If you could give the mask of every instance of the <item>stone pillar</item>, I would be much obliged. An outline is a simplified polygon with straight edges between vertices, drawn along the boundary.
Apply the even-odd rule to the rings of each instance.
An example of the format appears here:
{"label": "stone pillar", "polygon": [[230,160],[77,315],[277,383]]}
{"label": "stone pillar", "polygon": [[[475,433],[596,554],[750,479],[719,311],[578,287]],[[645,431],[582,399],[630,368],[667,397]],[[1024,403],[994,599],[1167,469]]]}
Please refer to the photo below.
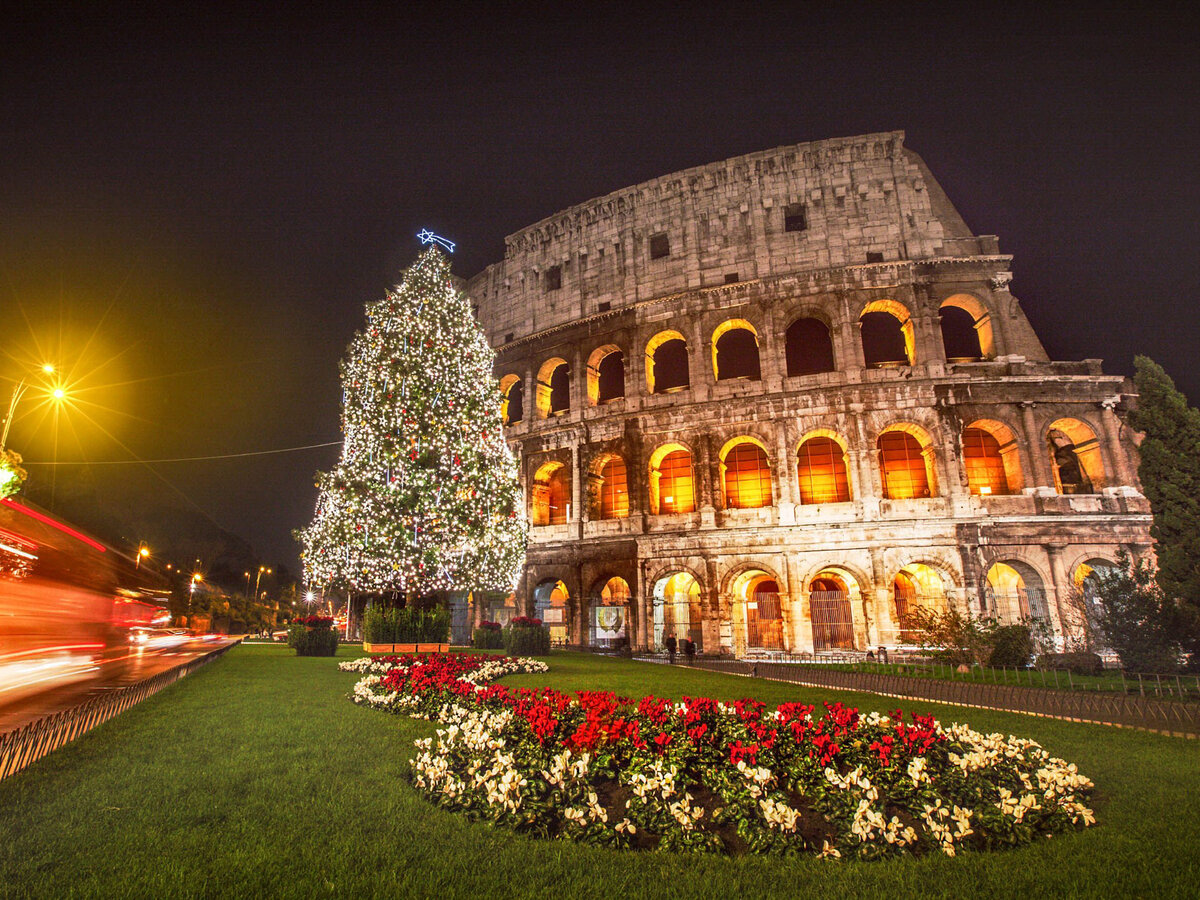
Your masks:
{"label": "stone pillar", "polygon": [[1042,439],[1036,424],[1033,410],[1036,404],[1025,401],[1020,403],[1022,411],[1022,425],[1035,487],[1053,489],[1055,483],[1047,454],[1045,443]]}
{"label": "stone pillar", "polygon": [[637,601],[639,614],[637,619],[636,638],[634,649],[640,652],[644,652],[649,649],[650,639],[650,630],[648,626],[652,612],[652,593],[653,587],[647,583],[646,569],[647,565],[646,561],[642,560],[639,567]]}
{"label": "stone pillar", "polygon": [[[872,585],[862,587],[864,622],[864,629],[868,647],[877,646],[888,638],[895,641],[898,636],[885,634],[884,623],[891,622],[897,631],[899,624],[894,621],[891,605],[891,586],[888,582],[881,548],[872,546],[870,550],[872,570]],[[868,598],[874,598],[874,611],[868,609]]]}
{"label": "stone pillar", "polygon": [[568,519],[568,523],[576,533],[577,537],[582,537],[583,517],[583,506],[585,501],[584,492],[585,486],[582,475],[583,449],[580,445],[578,436],[576,436],[571,448],[572,486],[572,506]]}
{"label": "stone pillar", "polygon": [[1065,569],[1063,551],[1066,546],[1065,542],[1045,543],[1044,548],[1048,558],[1055,600],[1054,604],[1047,604],[1052,620],[1052,624],[1060,638],[1064,640],[1074,636],[1079,612],[1072,608],[1072,598],[1073,586]]}
{"label": "stone pillar", "polygon": [[699,507],[701,515],[701,529],[715,528],[715,510],[721,506],[718,495],[719,487],[719,460],[715,459],[715,453],[712,443],[712,436],[706,432],[698,436],[700,455],[698,467],[694,465],[694,476],[699,482]]}
{"label": "stone pillar", "polygon": [[1110,460],[1108,470],[1111,474],[1107,486],[1133,486],[1136,480],[1131,473],[1127,456],[1120,442],[1121,422],[1114,409],[1120,400],[1118,396],[1101,401],[1103,426],[1106,446]]}
{"label": "stone pillar", "polygon": [[787,433],[787,419],[781,418],[776,421],[776,451],[775,480],[777,493],[776,504],[779,525],[795,524],[795,494],[793,483],[795,479],[793,457],[789,450],[790,444]]}

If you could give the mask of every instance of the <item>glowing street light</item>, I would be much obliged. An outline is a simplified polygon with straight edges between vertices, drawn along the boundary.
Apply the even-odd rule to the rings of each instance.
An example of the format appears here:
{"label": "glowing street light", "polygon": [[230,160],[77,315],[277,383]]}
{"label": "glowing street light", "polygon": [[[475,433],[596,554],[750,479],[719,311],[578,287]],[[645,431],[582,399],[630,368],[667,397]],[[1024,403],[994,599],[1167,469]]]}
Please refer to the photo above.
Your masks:
{"label": "glowing street light", "polygon": [[[18,383],[12,393],[8,410],[5,420],[3,431],[0,435],[0,451],[4,450],[12,421],[18,403],[29,387],[28,376],[24,376]],[[66,397],[66,390],[60,385],[53,388],[52,395],[55,399],[60,401]],[[46,363],[41,368],[41,372],[47,375],[55,374],[55,368],[52,364]]]}
{"label": "glowing street light", "polygon": [[135,570],[140,568],[140,563],[144,558],[148,558],[151,554],[149,549],[144,542],[141,542],[136,556],[135,566]]}
{"label": "glowing street light", "polygon": [[259,595],[259,587],[263,573],[270,574],[272,573],[272,569],[264,566],[260,566],[256,580],[255,587],[255,598],[258,599]]}

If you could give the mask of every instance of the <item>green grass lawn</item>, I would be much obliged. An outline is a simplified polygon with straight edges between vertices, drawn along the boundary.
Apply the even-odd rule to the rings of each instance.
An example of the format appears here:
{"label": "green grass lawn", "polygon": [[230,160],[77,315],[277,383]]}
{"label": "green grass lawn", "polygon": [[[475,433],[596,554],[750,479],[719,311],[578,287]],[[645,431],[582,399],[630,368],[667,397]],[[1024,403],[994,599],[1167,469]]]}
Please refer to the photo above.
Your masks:
{"label": "green grass lawn", "polygon": [[[355,706],[345,698],[357,675],[337,672],[332,659],[296,658],[283,646],[243,646],[0,785],[0,897],[405,897],[409,896],[704,897],[798,896],[883,897],[1197,896],[1200,891],[1200,743],[1150,734],[915,702],[903,706],[981,728],[1030,736],[1074,762],[1097,783],[1098,827],[1017,851],[872,863],[645,854],[533,840],[443,811],[426,803],[405,781],[413,739],[431,732],[433,725]],[[767,701],[836,699],[868,709],[892,709],[898,701],[862,694],[825,691],[679,668],[556,652],[548,675],[512,677],[508,683],[612,690],[628,695],[755,697]]]}

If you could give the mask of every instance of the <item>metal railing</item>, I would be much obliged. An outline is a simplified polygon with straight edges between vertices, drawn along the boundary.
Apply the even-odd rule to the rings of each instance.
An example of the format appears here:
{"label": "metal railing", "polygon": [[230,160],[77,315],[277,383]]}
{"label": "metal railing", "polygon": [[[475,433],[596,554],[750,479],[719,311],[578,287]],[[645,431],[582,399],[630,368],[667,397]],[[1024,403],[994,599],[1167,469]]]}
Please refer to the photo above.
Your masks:
{"label": "metal railing", "polygon": [[16,773],[59,748],[186,676],[200,667],[220,657],[238,642],[236,641],[131,685],[119,688],[94,697],[79,705],[43,717],[14,730],[0,735],[0,780]]}
{"label": "metal railing", "polygon": [[1130,727],[1192,738],[1200,737],[1200,704],[1133,693],[1104,691],[1060,690],[1022,685],[922,678],[897,674],[848,671],[786,662],[706,659],[698,658],[692,664],[695,668],[810,686],[867,692],[900,699],[923,700],[972,707],[1022,713],[1074,721]]}

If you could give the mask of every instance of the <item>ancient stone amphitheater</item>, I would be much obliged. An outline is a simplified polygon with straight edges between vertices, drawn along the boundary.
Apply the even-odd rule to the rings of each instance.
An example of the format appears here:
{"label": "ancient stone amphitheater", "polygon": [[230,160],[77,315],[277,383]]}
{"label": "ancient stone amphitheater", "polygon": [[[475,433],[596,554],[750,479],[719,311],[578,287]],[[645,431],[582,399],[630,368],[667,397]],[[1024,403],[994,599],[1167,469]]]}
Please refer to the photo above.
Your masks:
{"label": "ancient stone amphitheater", "polygon": [[911,614],[917,607],[954,608],[1011,622],[1026,616],[1045,619],[1060,638],[1078,633],[1091,602],[1089,574],[1125,549],[1137,556],[1150,552],[1148,505],[1137,488],[1134,437],[1121,420],[1130,387],[1123,377],[1102,374],[1099,360],[1051,362],[1010,288],[1012,258],[999,252],[997,237],[972,233],[919,156],[894,132],[782,147],[668,175],[572,207],[507,237],[505,257],[469,280],[466,286],[497,355],[509,439],[519,459],[532,528],[526,571],[513,600],[476,610],[477,619],[537,613],[563,642],[600,648],[655,648],[669,636],[692,639],[701,652],[743,655],[865,651],[913,644]]}

